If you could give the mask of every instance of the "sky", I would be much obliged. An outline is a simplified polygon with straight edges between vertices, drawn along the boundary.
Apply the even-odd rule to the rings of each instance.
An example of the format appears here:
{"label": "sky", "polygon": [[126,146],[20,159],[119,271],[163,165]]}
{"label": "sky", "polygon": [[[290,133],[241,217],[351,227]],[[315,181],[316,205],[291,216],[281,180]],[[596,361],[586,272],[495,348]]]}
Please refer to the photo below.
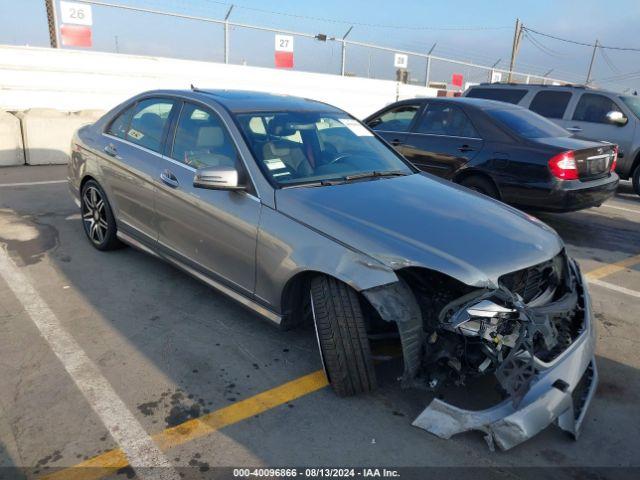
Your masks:
{"label": "sky", "polygon": [[[508,68],[516,18],[520,18],[525,27],[552,35],[591,44],[597,39],[603,45],[636,48],[640,50],[640,39],[637,34],[640,17],[640,0],[537,0],[533,2],[493,0],[459,0],[452,2],[421,0],[305,0],[261,0],[109,0],[109,2],[190,15],[222,19],[232,2],[235,6],[229,20],[236,22],[315,34],[322,33],[340,38],[353,25],[349,39],[404,50],[426,52],[436,43],[434,55],[486,65],[500,61],[498,67]],[[218,61],[223,60],[223,31],[221,25],[98,6],[93,6],[93,28],[94,50]],[[523,38],[515,70],[539,75],[552,69],[551,77],[573,82],[584,83],[593,49],[527,33]],[[0,44],[49,46],[44,0],[0,0]],[[598,50],[592,76],[596,85],[615,90],[640,90],[640,51]],[[230,62],[273,67],[274,34],[234,27],[230,31]],[[340,73],[340,44],[295,37],[295,69],[327,73]],[[349,46],[347,51],[346,70],[349,74],[379,78],[394,78],[393,52],[383,52],[362,47]],[[486,81],[486,71],[435,61],[431,67],[431,80],[448,81],[452,73],[462,73],[467,81]],[[408,68],[412,82],[425,82],[426,60],[410,56]]]}

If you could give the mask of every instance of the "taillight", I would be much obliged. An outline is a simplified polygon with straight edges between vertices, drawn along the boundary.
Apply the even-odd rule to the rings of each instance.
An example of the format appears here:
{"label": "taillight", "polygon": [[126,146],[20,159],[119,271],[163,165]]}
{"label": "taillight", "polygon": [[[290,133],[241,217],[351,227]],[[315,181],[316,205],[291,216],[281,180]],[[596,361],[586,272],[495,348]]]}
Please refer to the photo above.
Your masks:
{"label": "taillight", "polygon": [[613,157],[610,169],[610,172],[614,172],[616,168],[617,164],[618,154],[619,148],[617,145],[613,147]]}
{"label": "taillight", "polygon": [[578,171],[574,153],[573,151],[567,151],[553,157],[549,160],[548,164],[551,171],[554,176],[562,180],[573,180],[578,179]]}

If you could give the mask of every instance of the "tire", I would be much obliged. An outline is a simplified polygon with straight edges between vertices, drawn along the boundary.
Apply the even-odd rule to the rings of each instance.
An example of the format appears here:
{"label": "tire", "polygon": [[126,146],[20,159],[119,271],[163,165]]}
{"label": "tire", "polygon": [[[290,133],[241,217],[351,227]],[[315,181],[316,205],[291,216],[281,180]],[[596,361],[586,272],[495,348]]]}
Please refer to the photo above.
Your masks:
{"label": "tire", "polygon": [[483,177],[475,175],[477,176],[470,176],[463,179],[460,183],[461,185],[495,199],[499,199],[499,193],[494,185],[487,179]]}
{"label": "tire", "polygon": [[327,276],[319,276],[312,279],[310,290],[312,312],[326,373],[334,391],[339,396],[344,397],[373,391],[377,385],[371,352],[360,304],[356,292],[345,284]]}
{"label": "tire", "polygon": [[634,192],[638,195],[640,195],[640,162],[635,168],[632,177],[632,183]]}
{"label": "tire", "polygon": [[98,183],[93,180],[89,180],[83,185],[80,198],[81,202],[81,214],[83,229],[91,244],[97,249],[103,251],[114,250],[123,246],[116,236],[117,228],[114,216],[106,195]]}

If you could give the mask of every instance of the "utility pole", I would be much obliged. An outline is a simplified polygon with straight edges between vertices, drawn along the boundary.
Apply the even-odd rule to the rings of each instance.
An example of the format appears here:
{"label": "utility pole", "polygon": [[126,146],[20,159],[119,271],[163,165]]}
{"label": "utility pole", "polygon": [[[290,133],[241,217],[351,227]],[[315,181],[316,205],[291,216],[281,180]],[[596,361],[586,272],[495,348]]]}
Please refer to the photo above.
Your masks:
{"label": "utility pole", "polygon": [[227,64],[229,63],[229,24],[228,20],[233,9],[234,5],[232,4],[229,8],[225,16],[224,21],[224,63]]}
{"label": "utility pole", "polygon": [[50,39],[50,44],[51,48],[59,48],[59,42],[56,9],[54,4],[54,0],[45,0],[45,6],[47,15],[49,35]]}
{"label": "utility pole", "polygon": [[517,17],[513,41],[508,80],[508,84],[512,82],[512,74],[520,47],[523,25],[521,21]]}
{"label": "utility pole", "polygon": [[551,73],[554,69],[553,67],[543,74],[543,85],[546,85],[546,82],[547,78]]}
{"label": "utility pole", "polygon": [[343,76],[345,75],[346,55],[346,37],[349,35],[353,28],[353,26],[350,26],[349,28],[342,38],[341,43],[342,43],[341,50],[341,75]]}
{"label": "utility pole", "polygon": [[429,85],[431,66],[431,55],[437,45],[437,42],[433,44],[427,55],[426,69],[425,80],[425,86],[428,87]]}
{"label": "utility pole", "polygon": [[596,39],[589,66],[586,81],[586,85],[590,85],[589,84],[591,80],[592,69],[594,64],[597,50],[599,46],[599,41],[600,40]]}

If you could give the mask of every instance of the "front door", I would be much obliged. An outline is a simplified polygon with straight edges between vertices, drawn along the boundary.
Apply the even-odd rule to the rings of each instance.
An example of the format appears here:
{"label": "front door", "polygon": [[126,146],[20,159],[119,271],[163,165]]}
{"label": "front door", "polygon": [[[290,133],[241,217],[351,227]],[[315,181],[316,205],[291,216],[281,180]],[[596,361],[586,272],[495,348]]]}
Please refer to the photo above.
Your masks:
{"label": "front door", "polygon": [[632,141],[634,136],[635,123],[631,117],[624,126],[609,123],[606,117],[609,112],[614,111],[623,112],[622,108],[613,100],[606,96],[595,93],[583,93],[577,103],[571,119],[564,121],[564,127],[579,137],[597,141],[607,141],[619,145],[620,151],[623,155],[631,154]]}
{"label": "front door", "polygon": [[173,144],[167,146],[166,156],[156,170],[157,188],[155,205],[158,221],[158,241],[161,249],[165,249],[192,268],[245,293],[253,293],[255,286],[255,254],[261,203],[251,191],[230,191],[195,188],[193,182],[196,169],[222,165],[235,165],[242,172],[243,166],[229,134],[218,115],[208,108],[190,103],[184,103],[177,119]]}
{"label": "front door", "polygon": [[382,137],[396,149],[399,153],[403,154],[403,149],[407,134],[416,116],[420,110],[420,105],[416,103],[403,103],[403,104],[393,107],[384,111],[375,117],[368,120],[367,123],[369,127]]}
{"label": "front door", "polygon": [[459,107],[444,103],[429,102],[421,116],[407,136],[402,152],[404,156],[418,168],[422,170],[444,178],[450,179],[460,166],[467,163],[480,151],[483,143],[468,117]]}

